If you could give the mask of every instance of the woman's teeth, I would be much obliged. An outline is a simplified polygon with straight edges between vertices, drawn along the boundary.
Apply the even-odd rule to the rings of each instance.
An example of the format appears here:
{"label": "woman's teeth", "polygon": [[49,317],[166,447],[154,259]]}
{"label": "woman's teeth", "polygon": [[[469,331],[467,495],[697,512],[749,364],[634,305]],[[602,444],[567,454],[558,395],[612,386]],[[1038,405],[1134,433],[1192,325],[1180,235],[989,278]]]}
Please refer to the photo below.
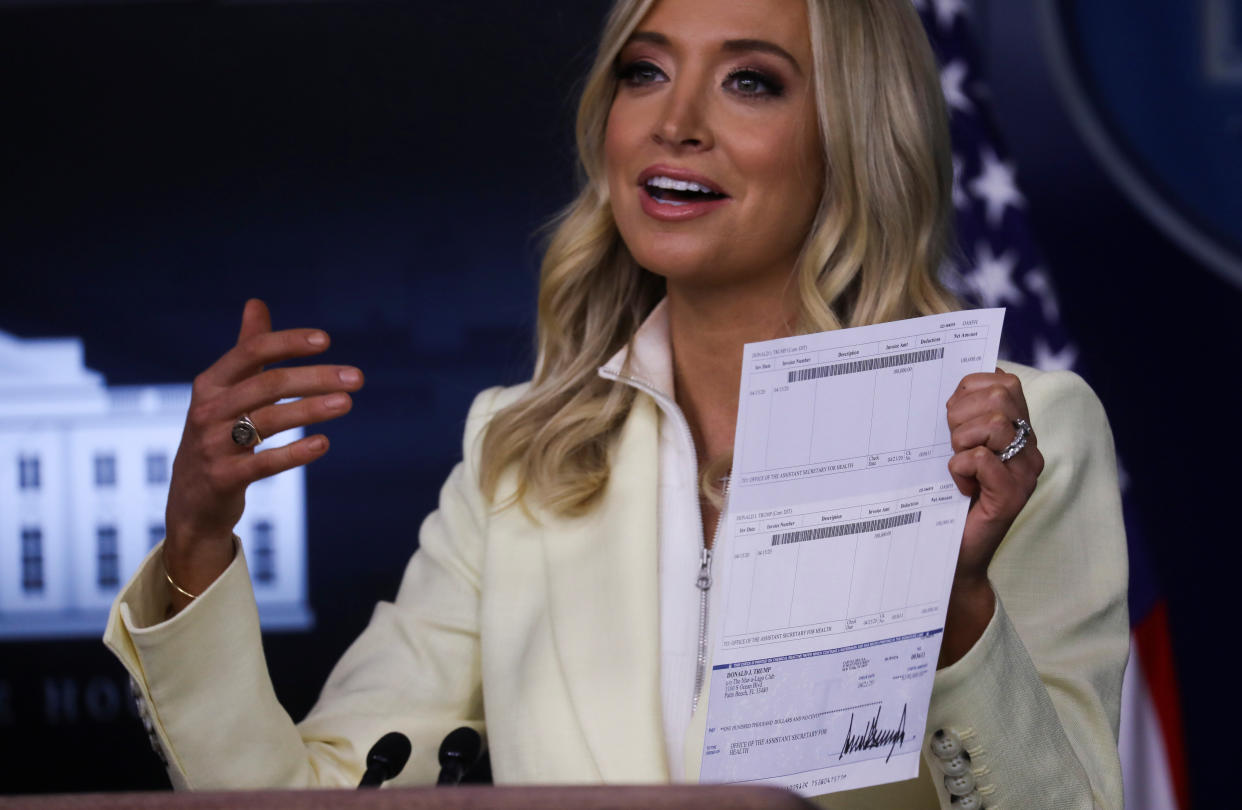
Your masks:
{"label": "woman's teeth", "polygon": [[691,181],[683,181],[661,176],[651,178],[647,181],[647,185],[663,189],[681,191],[690,191],[702,193],[714,193],[710,188]]}
{"label": "woman's teeth", "polygon": [[710,188],[696,182],[679,180],[663,176],[656,176],[647,180],[645,185],[649,194],[659,202],[674,205],[681,205],[705,199],[721,199],[724,195],[714,191]]}

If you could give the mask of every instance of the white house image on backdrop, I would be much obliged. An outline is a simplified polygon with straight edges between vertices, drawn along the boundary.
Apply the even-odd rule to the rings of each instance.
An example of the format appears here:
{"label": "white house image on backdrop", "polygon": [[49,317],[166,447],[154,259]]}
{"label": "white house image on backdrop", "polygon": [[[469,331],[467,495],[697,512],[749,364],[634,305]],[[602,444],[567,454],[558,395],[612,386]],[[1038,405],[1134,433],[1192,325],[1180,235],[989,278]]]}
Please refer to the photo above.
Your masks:
{"label": "white house image on backdrop", "polygon": [[[172,459],[178,445],[190,397],[190,385],[107,386],[102,375],[85,367],[82,341],[75,338],[20,339],[0,331],[0,639],[101,635],[112,599],[164,533],[164,510]],[[237,534],[242,538],[264,629],[308,629],[313,621],[307,600],[304,472],[299,468],[251,485]],[[269,440],[274,446],[297,439],[301,431],[291,431]]]}

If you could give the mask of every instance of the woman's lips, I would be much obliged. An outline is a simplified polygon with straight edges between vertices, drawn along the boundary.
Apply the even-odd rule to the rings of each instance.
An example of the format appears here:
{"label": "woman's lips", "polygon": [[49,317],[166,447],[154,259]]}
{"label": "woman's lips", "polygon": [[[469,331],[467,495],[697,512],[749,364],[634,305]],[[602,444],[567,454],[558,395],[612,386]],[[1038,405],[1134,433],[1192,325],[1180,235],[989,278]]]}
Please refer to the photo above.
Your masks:
{"label": "woman's lips", "polygon": [[647,168],[638,177],[641,206],[646,214],[661,221],[681,221],[705,215],[728,202],[730,198],[718,185],[709,179],[692,171],[672,166],[655,165]]}
{"label": "woman's lips", "polygon": [[712,199],[679,201],[667,200],[658,200],[652,196],[649,187],[643,185],[639,190],[640,205],[645,214],[659,221],[678,222],[701,217],[729,203],[732,198],[724,197]]}

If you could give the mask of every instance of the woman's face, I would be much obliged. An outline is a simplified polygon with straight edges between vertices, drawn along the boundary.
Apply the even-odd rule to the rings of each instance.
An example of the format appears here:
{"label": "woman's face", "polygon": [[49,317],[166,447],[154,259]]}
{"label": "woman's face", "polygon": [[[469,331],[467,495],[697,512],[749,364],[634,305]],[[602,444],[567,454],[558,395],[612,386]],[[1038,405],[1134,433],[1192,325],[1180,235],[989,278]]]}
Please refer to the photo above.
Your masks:
{"label": "woman's face", "polygon": [[605,156],[613,213],[622,237],[639,264],[673,282],[697,286],[776,280],[783,284],[796,260],[821,198],[824,172],[812,91],[812,58],[805,0],[659,0],[623,48],[617,63],[619,80],[606,131]]}

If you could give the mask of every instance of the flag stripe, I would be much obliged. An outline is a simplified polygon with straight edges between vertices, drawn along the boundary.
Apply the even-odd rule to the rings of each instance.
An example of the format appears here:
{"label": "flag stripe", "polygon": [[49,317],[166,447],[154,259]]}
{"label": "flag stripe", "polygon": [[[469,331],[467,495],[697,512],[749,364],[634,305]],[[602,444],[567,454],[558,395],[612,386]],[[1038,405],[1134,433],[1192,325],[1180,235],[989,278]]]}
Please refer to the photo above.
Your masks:
{"label": "flag stripe", "polygon": [[1161,598],[1146,616],[1134,626],[1133,632],[1137,653],[1158,719],[1162,733],[1170,771],[1179,807],[1184,810],[1190,807],[1188,774],[1178,689],[1174,666],[1166,602]]}
{"label": "flag stripe", "polygon": [[1169,757],[1164,741],[1156,708],[1140,660],[1137,641],[1132,635],[1131,656],[1125,670],[1122,691],[1122,710],[1119,741],[1119,752],[1123,768],[1124,805],[1130,808],[1177,808],[1179,804],[1175,796],[1176,790],[1168,765]]}

